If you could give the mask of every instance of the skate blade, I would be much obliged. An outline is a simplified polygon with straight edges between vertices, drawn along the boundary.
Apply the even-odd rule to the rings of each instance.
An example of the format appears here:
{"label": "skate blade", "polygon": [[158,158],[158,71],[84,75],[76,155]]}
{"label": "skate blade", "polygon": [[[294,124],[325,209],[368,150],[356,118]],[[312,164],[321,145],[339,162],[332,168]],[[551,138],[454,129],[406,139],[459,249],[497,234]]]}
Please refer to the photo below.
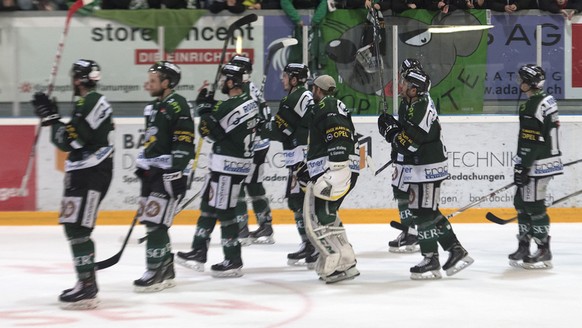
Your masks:
{"label": "skate blade", "polygon": [[469,266],[474,262],[474,259],[467,255],[456,263],[454,266],[446,270],[446,274],[447,276],[451,276],[463,270]]}
{"label": "skate blade", "polygon": [[509,264],[511,267],[518,268],[522,268],[522,262],[517,260],[509,260]]}
{"label": "skate blade", "polygon": [[256,238],[252,238],[252,244],[259,244],[264,245],[271,244],[275,244],[275,240],[274,240],[273,236],[263,236]]}
{"label": "skate blade", "polygon": [[60,302],[60,308],[64,310],[70,310],[74,311],[81,310],[91,310],[97,308],[100,302],[98,298],[92,298],[94,299],[89,299],[83,300],[76,302]]}
{"label": "skate blade", "polygon": [[408,246],[394,247],[389,247],[389,252],[394,253],[404,254],[404,253],[408,254],[418,252],[420,251],[420,246],[418,245],[406,245]]}
{"label": "skate blade", "polygon": [[551,261],[539,261],[541,262],[529,263],[525,263],[525,262],[521,264],[521,267],[528,270],[545,270],[553,268]]}
{"label": "skate blade", "polygon": [[175,259],[175,263],[179,265],[193,270],[197,272],[204,272],[205,268],[204,267],[204,263],[199,262],[190,260],[185,260],[181,258],[177,257]]}
{"label": "skate blade", "polygon": [[238,239],[241,246],[246,247],[244,246],[249,246],[253,244],[253,242],[252,238],[248,237],[249,238],[240,238]]}
{"label": "skate blade", "polygon": [[[305,261],[305,259],[288,259],[287,264],[289,266],[304,266],[308,265]],[[315,263],[314,264],[315,266]]]}
{"label": "skate blade", "polygon": [[434,271],[429,271],[422,273],[411,273],[410,279],[413,280],[437,280],[442,278],[440,271],[441,270],[432,270]]}
{"label": "skate blade", "polygon": [[176,285],[173,279],[169,279],[167,280],[163,280],[165,281],[149,286],[135,286],[134,284],[134,292],[139,293],[150,293],[159,292],[165,289],[174,287]]}
{"label": "skate blade", "polygon": [[356,277],[360,275],[360,272],[355,268],[351,268],[334,276],[322,277],[321,276],[321,280],[325,281],[326,284],[331,284],[336,283],[342,281],[352,280],[356,278]]}
{"label": "skate blade", "polygon": [[238,269],[233,269],[225,271],[212,271],[212,277],[219,278],[236,278],[244,276],[240,268],[236,268]]}
{"label": "skate blade", "polygon": [[305,265],[306,265],[308,270],[314,270],[316,266],[316,262],[306,262]]}

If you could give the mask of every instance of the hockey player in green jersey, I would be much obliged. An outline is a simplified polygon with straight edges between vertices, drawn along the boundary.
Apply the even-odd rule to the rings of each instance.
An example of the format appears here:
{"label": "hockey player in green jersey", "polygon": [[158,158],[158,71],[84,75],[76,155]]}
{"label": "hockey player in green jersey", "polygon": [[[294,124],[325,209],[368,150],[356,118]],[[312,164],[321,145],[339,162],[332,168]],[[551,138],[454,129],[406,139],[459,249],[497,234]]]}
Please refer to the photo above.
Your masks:
{"label": "hockey player in green jersey", "polygon": [[[394,197],[397,202],[401,222],[404,226],[414,228],[412,214],[409,208],[408,200],[409,198],[409,185],[403,182],[403,173],[404,166],[396,161],[398,154],[398,149],[394,148],[391,151],[391,158],[393,161],[392,187]],[[389,251],[396,253],[410,253],[417,252],[419,249],[417,236],[406,231],[402,231],[395,240],[389,241]],[[399,74],[400,78],[409,71],[416,68],[422,70],[422,65],[417,59],[411,58],[406,58],[401,64]],[[405,113],[398,112],[398,120],[402,122],[405,118]],[[405,110],[406,106],[400,106],[399,110]]]}
{"label": "hockey player in green jersey", "polygon": [[[562,174],[563,168],[559,146],[558,133],[560,123],[557,103],[553,96],[546,94],[543,90],[545,79],[545,72],[541,67],[529,64],[521,67],[518,72],[518,83],[521,91],[528,95],[528,100],[519,107],[519,130],[517,148],[516,163],[514,167],[514,182],[518,186],[514,200],[514,205],[517,213],[519,232],[517,236],[519,242],[517,251],[509,255],[510,264],[515,267],[520,265],[527,269],[544,269],[551,268],[552,254],[550,250],[550,220],[546,210],[545,200],[548,184],[554,175]],[[530,255],[530,245],[532,236],[538,248],[536,253]]]}
{"label": "hockey player in green jersey", "polygon": [[312,269],[317,259],[317,252],[307,237],[305,230],[303,212],[304,192],[300,188],[297,177],[297,173],[305,164],[307,149],[308,125],[306,114],[313,103],[313,97],[311,92],[305,88],[309,72],[306,65],[297,63],[289,63],[284,69],[282,76],[283,89],[289,93],[281,100],[279,109],[273,120],[265,123],[261,132],[269,138],[282,143],[285,164],[289,171],[287,183],[286,194],[289,209],[293,212],[298,232],[302,241],[299,250],[287,255],[289,265],[305,264]]}
{"label": "hockey player in green jersey", "polygon": [[[239,222],[239,240],[243,246],[254,244],[272,244],[275,242],[273,237],[272,218],[269,202],[263,183],[264,168],[266,158],[270,145],[270,140],[262,135],[261,133],[257,133],[253,148],[253,164],[251,172],[244,182],[238,199],[237,210],[237,219]],[[252,63],[250,58],[240,55],[235,55],[229,63],[243,68],[243,91],[251,96],[259,105],[259,114],[262,121],[269,121],[271,117],[270,109],[265,100],[262,93],[250,79],[252,71]],[[257,230],[249,232],[248,225],[248,217],[246,197],[247,192],[251,199],[254,212],[259,226]]]}
{"label": "hockey player in green jersey", "polygon": [[[307,115],[309,120],[309,130],[307,160],[308,184],[304,204],[305,224],[308,237],[319,253],[319,257],[315,265],[315,270],[321,280],[331,283],[354,278],[360,274],[356,267],[356,257],[351,245],[348,241],[346,233],[338,214],[339,207],[348,193],[355,185],[359,172],[358,144],[351,116],[344,103],[333,96],[336,86],[334,79],[328,75],[322,75],[314,80],[313,93],[315,104]],[[305,174],[300,174],[300,179],[305,180]]]}
{"label": "hockey player in green jersey", "polygon": [[160,61],[153,64],[148,71],[148,89],[151,96],[157,98],[144,109],[145,122],[145,141],[136,161],[136,175],[141,179],[141,195],[138,216],[140,222],[146,226],[147,235],[146,250],[146,261],[147,269],[141,278],[134,281],[134,291],[139,292],[155,292],[175,286],[174,255],[171,251],[171,245],[168,229],[172,226],[177,207],[188,189],[194,158],[194,124],[189,104],[186,99],[174,91],[181,78],[181,72],[178,66],[168,61]]}
{"label": "hockey player in green jersey", "polygon": [[253,147],[258,119],[258,104],[249,94],[243,91],[243,68],[233,65],[225,65],[221,70],[221,92],[228,95],[229,99],[216,102],[206,89],[202,89],[197,99],[197,108],[200,118],[199,133],[208,141],[212,142],[212,152],[209,159],[209,172],[203,192],[200,207],[201,214],[198,220],[191,252],[178,252],[176,262],[199,272],[204,271],[204,264],[207,260],[208,244],[217,220],[220,220],[222,245],[225,258],[223,262],[211,266],[212,276],[217,277],[239,277],[243,275],[242,270],[241,245],[238,239],[239,228],[236,218],[236,206],[239,193],[244,181],[251,171],[253,163]]}
{"label": "hockey player in green jersey", "polygon": [[427,74],[418,68],[407,71],[402,77],[400,83],[402,100],[400,104],[399,112],[400,120],[396,121],[392,116],[386,113],[381,114],[378,119],[379,132],[392,146],[397,153],[396,162],[403,165],[402,182],[409,185],[409,208],[413,216],[413,223],[417,226],[420,249],[424,258],[420,263],[410,269],[412,279],[441,279],[438,246],[439,242],[444,250],[449,252],[449,258],[442,268],[450,276],[472,264],[473,260],[462,246],[453,231],[450,222],[443,216],[438,207],[441,182],[449,177],[446,150],[442,140],[441,129],[436,109],[432,100],[428,94],[430,80]]}
{"label": "hockey player in green jersey", "polygon": [[109,134],[114,129],[112,119],[112,108],[104,96],[94,90],[101,77],[100,66],[93,60],[79,59],[72,65],[71,74],[74,95],[78,97],[75,103],[70,122],[66,123],[61,122],[56,104],[43,93],[35,93],[33,103],[36,115],[41,118],[41,126],[51,126],[51,141],[60,150],[69,153],[65,164],[64,195],[61,206],[59,221],[63,226],[72,251],[74,266],[79,280],[73,288],[64,290],[58,299],[64,309],[91,309],[97,307],[98,303],[97,295],[98,291],[95,273],[95,246],[91,236],[97,216],[99,206],[108,191],[112,177],[113,165],[113,147],[109,141]]}

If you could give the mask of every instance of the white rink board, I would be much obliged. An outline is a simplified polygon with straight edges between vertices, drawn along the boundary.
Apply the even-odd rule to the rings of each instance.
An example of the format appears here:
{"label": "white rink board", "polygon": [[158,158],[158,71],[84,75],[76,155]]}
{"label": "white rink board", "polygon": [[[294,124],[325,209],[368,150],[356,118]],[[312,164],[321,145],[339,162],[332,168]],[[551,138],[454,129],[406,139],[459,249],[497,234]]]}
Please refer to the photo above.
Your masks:
{"label": "white rink board", "polygon": [[[480,117],[450,116],[441,118],[443,133],[449,156],[449,170],[452,178],[444,182],[441,191],[441,208],[459,208],[513,181],[513,164],[511,160],[515,153],[518,125],[516,116],[484,116]],[[115,143],[116,147],[114,180],[100,209],[107,210],[131,210],[136,208],[136,201],[139,194],[139,183],[133,174],[135,157],[138,150],[138,140],[143,137],[143,118],[116,119]],[[55,147],[49,144],[49,132],[45,129],[39,142],[37,170],[38,180],[38,209],[44,211],[58,210],[62,193],[63,173],[55,169]],[[370,169],[363,170],[354,189],[344,203],[341,208],[396,208],[392,200],[391,169],[389,168],[376,177]],[[271,207],[275,209],[286,209],[285,192],[287,171],[283,166],[280,143],[272,142],[265,171],[265,187],[271,199]],[[564,163],[582,158],[582,152],[575,145],[578,140],[582,140],[582,118],[574,116],[562,116],[560,145],[562,150]],[[365,138],[370,136],[373,161],[377,169],[389,160],[390,147],[377,133],[376,117],[356,117],[354,120],[357,132]],[[556,177],[550,185],[550,197],[555,199],[581,189],[582,183],[574,177],[579,176],[580,164],[565,168],[565,174]],[[205,142],[196,173],[197,179],[186,198],[195,193],[202,187],[203,177],[207,170],[207,155],[211,145]],[[479,206],[494,208],[512,208],[513,190],[504,192],[491,201],[485,201]],[[571,207],[576,206],[576,199],[571,199],[558,206]]]}

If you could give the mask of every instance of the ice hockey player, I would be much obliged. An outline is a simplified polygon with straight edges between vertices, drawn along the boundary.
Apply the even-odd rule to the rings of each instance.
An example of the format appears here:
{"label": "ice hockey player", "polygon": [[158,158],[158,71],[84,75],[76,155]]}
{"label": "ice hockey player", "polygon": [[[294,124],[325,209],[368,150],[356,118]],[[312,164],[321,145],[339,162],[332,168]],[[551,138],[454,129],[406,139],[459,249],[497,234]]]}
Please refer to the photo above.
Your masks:
{"label": "ice hockey player", "polygon": [[293,212],[298,232],[302,241],[299,250],[288,254],[287,259],[290,266],[307,264],[308,268],[313,268],[317,259],[317,252],[306,235],[304,223],[303,204],[305,195],[298,182],[297,173],[305,164],[307,151],[308,125],[306,114],[313,103],[313,95],[305,86],[309,73],[308,66],[298,63],[289,63],[284,69],[281,78],[284,90],[289,93],[280,102],[279,110],[272,121],[266,122],[262,129],[262,134],[271,139],[282,143],[286,167],[289,169],[286,193],[288,208]]}
{"label": "ice hockey player", "polygon": [[245,179],[250,174],[253,161],[253,141],[255,137],[259,105],[249,94],[243,91],[244,83],[243,79],[244,69],[234,65],[225,65],[221,70],[221,92],[229,96],[228,100],[216,102],[206,89],[202,89],[196,100],[198,113],[200,117],[199,131],[202,136],[213,143],[209,166],[210,171],[201,200],[200,211],[191,252],[177,252],[177,262],[196,271],[202,272],[207,259],[208,245],[217,220],[220,220],[222,245],[225,258],[223,262],[211,266],[212,276],[217,277],[239,277],[243,275],[242,270],[241,245],[238,239],[239,227],[236,218],[236,200]]}
{"label": "ice hockey player", "polygon": [[[553,96],[546,94],[543,90],[545,79],[545,72],[540,66],[528,64],[521,67],[518,72],[518,83],[521,91],[527,95],[528,99],[519,109],[519,129],[516,162],[514,169],[514,182],[518,186],[514,200],[514,205],[517,213],[519,232],[517,236],[518,240],[518,249],[509,255],[510,265],[515,266],[521,266],[527,269],[547,269],[552,267],[552,254],[550,248],[550,219],[547,213],[545,202],[547,187],[553,176],[563,173],[558,137],[559,121],[558,106]],[[537,245],[537,250],[534,254],[530,254],[530,245],[532,237]]]}
{"label": "ice hockey player", "polygon": [[[413,223],[412,214],[408,206],[409,196],[409,185],[403,182],[403,165],[398,162],[398,157],[406,154],[398,154],[398,149],[392,147],[391,154],[391,158],[393,162],[394,173],[392,175],[392,183],[393,195],[397,202],[400,220],[403,226],[415,228]],[[413,253],[419,250],[417,235],[410,233],[407,230],[400,233],[395,240],[389,241],[389,251],[396,253]],[[417,59],[411,58],[406,58],[401,64],[399,75],[401,80],[408,71],[416,68],[422,70],[422,65]],[[406,117],[405,112],[400,112],[400,110],[404,111],[407,107],[402,105],[399,107],[398,120],[402,123]],[[403,102],[408,101],[403,98]]]}
{"label": "ice hockey player", "polygon": [[[328,283],[333,283],[354,278],[360,274],[356,267],[356,258],[352,247],[347,238],[346,232],[338,213],[339,208],[349,192],[356,184],[359,168],[358,144],[351,116],[344,103],[333,96],[336,88],[335,80],[330,75],[322,75],[314,80],[313,93],[315,104],[308,115],[309,121],[309,131],[307,161],[306,170],[308,174],[308,182],[304,205],[306,232],[311,242],[319,252],[319,257],[314,268],[320,279]],[[304,180],[305,175],[301,171],[299,178]]]}
{"label": "ice hockey player", "polygon": [[416,197],[410,197],[408,206],[413,216],[413,223],[418,227],[418,239],[423,259],[420,263],[410,269],[412,279],[441,279],[438,249],[438,242],[450,255],[443,268],[449,276],[454,274],[472,264],[473,260],[462,246],[453,231],[450,223],[441,213],[438,207],[441,183],[448,177],[446,150],[441,137],[441,128],[435,106],[428,93],[430,82],[428,75],[419,69],[411,69],[403,75],[400,82],[402,101],[400,105],[399,113],[404,119],[399,122],[390,115],[386,113],[380,115],[378,121],[379,131],[397,152],[396,162],[410,169],[404,171],[403,181],[409,185],[409,192]]}
{"label": "ice hockey player", "polygon": [[[237,210],[237,219],[239,222],[239,240],[243,246],[253,244],[273,244],[275,241],[273,237],[272,218],[269,202],[263,183],[264,168],[266,158],[270,145],[270,140],[257,133],[253,148],[254,153],[253,158],[253,164],[251,172],[244,182],[238,199]],[[252,63],[250,58],[240,55],[236,55],[230,60],[230,64],[238,66],[243,68],[243,91],[251,96],[259,105],[259,114],[262,121],[271,121],[271,111],[264,98],[261,92],[250,79],[252,71]],[[247,192],[250,197],[259,228],[249,233],[248,224],[248,217],[246,197]]]}
{"label": "ice hockey player", "polygon": [[148,69],[148,90],[151,96],[156,98],[153,103],[145,107],[144,114],[146,119],[144,145],[136,161],[136,174],[141,180],[140,208],[138,218],[146,227],[147,234],[146,249],[146,261],[147,269],[141,278],[134,281],[134,291],[139,292],[155,292],[175,286],[174,255],[171,251],[171,245],[168,230],[172,225],[177,208],[188,188],[194,159],[194,123],[189,105],[186,99],[174,91],[181,78],[181,69],[170,61],[158,61]]}
{"label": "ice hockey player", "polygon": [[101,68],[94,60],[80,59],[73,63],[70,73],[75,96],[77,96],[69,124],[61,122],[56,102],[50,100],[46,94],[39,92],[34,95],[33,104],[36,115],[41,118],[41,126],[51,126],[51,141],[60,150],[69,153],[65,165],[64,191],[59,220],[63,227],[71,248],[78,281],[74,287],[63,291],[59,298],[60,304],[64,309],[83,310],[97,308],[99,301],[97,297],[98,290],[95,271],[95,246],[91,237],[96,221],[99,206],[109,188],[113,171],[113,147],[109,142],[109,134],[114,128],[112,120],[112,109],[105,96],[95,91],[98,82],[101,78]]}

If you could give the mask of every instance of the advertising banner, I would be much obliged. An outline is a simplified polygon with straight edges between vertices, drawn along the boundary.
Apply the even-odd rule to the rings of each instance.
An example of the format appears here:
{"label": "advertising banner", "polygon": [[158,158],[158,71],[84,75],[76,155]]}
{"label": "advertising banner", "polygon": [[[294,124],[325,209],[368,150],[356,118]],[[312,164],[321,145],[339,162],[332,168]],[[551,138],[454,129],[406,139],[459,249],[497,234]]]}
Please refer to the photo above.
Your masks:
{"label": "advertising banner", "polygon": [[[443,134],[449,158],[448,162],[450,177],[443,184],[441,192],[441,208],[459,208],[513,181],[513,158],[515,154],[518,125],[516,117],[490,117],[470,119],[466,117],[442,117]],[[371,164],[375,167],[363,169],[355,187],[341,207],[347,209],[396,208],[392,193],[391,180],[392,168],[388,168],[375,177],[374,171],[390,160],[390,146],[379,135],[375,118],[354,118],[356,130],[360,137],[360,142],[366,153],[372,157]],[[139,180],[134,176],[136,155],[143,142],[143,123],[141,119],[117,119],[115,141],[116,146],[114,179],[108,194],[102,204],[102,209],[115,210],[136,210],[139,193]],[[38,172],[38,210],[57,210],[62,192],[63,175],[56,162],[62,160],[49,142],[47,134],[43,134],[39,151],[39,167],[44,168]],[[287,209],[285,194],[288,172],[285,167],[280,143],[272,141],[266,162],[264,184],[273,209]],[[563,153],[563,162],[573,161],[582,157],[576,143],[581,137],[582,121],[566,118],[561,125],[562,137],[559,142]],[[565,169],[565,174],[555,177],[551,183],[549,201],[582,189],[582,181],[572,178],[580,174],[582,166],[574,165]],[[187,200],[202,188],[205,175],[208,171],[208,155],[211,145],[205,142],[195,174],[196,178],[192,188],[186,195]],[[514,188],[483,202],[479,207],[512,208]],[[576,203],[576,199],[572,199],[559,206],[569,207]],[[198,208],[198,199],[189,208]]]}
{"label": "advertising banner", "polygon": [[36,210],[36,182],[35,161],[28,177],[25,178],[25,185],[23,189],[21,185],[25,175],[35,134],[35,125],[0,125],[0,159],[0,211],[32,211]]}
{"label": "advertising banner", "polygon": [[[564,98],[564,49],[565,45],[564,24],[564,19],[562,15],[492,15],[491,22],[494,27],[490,30],[489,35],[487,58],[487,80],[485,86],[485,100],[508,100],[517,99],[519,95],[519,86],[516,81],[517,73],[520,66],[527,64],[536,64],[536,52],[537,38],[541,37],[542,47],[542,66],[546,73],[545,90],[559,100]],[[539,24],[543,27],[541,36],[536,36],[536,29]]]}

